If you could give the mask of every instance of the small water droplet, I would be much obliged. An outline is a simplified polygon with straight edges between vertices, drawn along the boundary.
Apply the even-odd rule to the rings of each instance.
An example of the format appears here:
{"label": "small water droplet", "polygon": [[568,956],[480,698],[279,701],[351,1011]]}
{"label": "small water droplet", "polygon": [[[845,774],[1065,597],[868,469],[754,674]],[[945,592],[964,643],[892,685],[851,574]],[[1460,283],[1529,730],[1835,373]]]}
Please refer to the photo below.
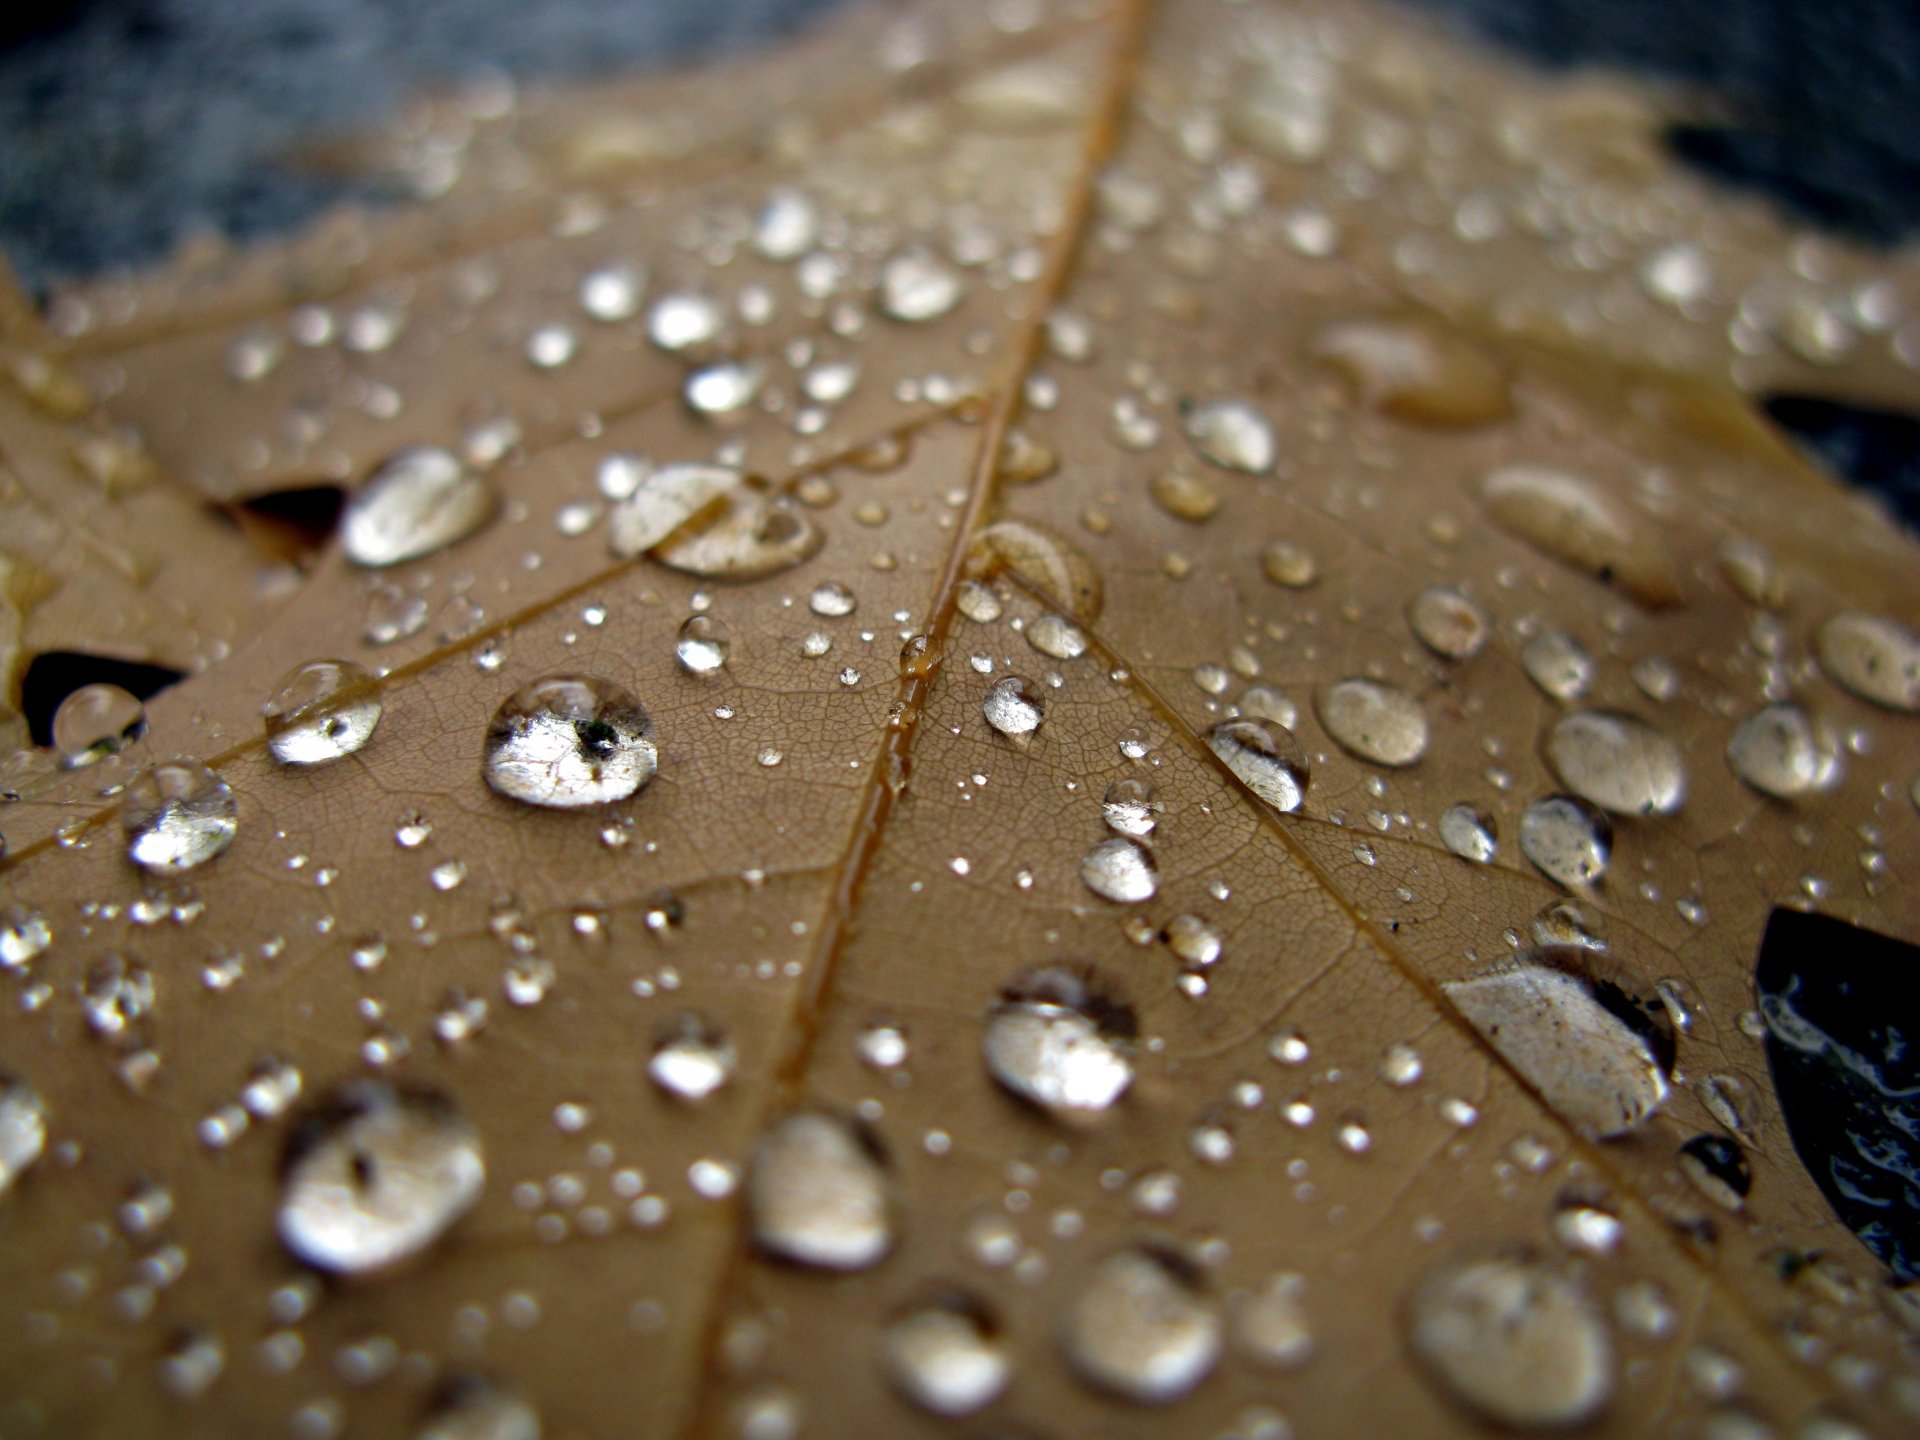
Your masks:
{"label": "small water droplet", "polygon": [[893,1384],[911,1403],[932,1414],[951,1417],[971,1414],[994,1402],[1006,1388],[1012,1370],[1009,1357],[986,1310],[968,1296],[945,1292],[897,1317],[888,1325],[883,1342],[887,1373]]}
{"label": "small water droplet", "polygon": [[45,1108],[36,1091],[24,1081],[0,1071],[0,1197],[5,1194],[44,1152],[47,1135]]}
{"label": "small water droplet", "polygon": [[433,553],[473,534],[493,517],[499,501],[486,479],[472,473],[450,452],[442,448],[422,446],[401,450],[376,469],[346,503],[338,525],[343,551],[357,564],[372,568],[391,566]]}
{"label": "small water droplet", "polygon": [[1293,589],[1307,588],[1316,583],[1319,574],[1317,561],[1311,552],[1299,545],[1286,541],[1275,541],[1267,546],[1262,554],[1262,568],[1266,578],[1274,584]]}
{"label": "small water droplet", "polygon": [[1024,740],[1032,736],[1042,724],[1045,713],[1044,697],[1035,685],[1020,676],[1006,676],[990,686],[981,706],[984,716],[994,730],[1012,739]]}
{"label": "small water droplet", "polygon": [[1089,889],[1103,898],[1122,904],[1140,903],[1152,898],[1158,890],[1158,871],[1152,856],[1139,842],[1128,837],[1114,836],[1095,844],[1081,860],[1080,876]]}
{"label": "small water droplet", "polygon": [[1477,655],[1489,639],[1490,623],[1484,609],[1460,592],[1448,587],[1435,586],[1422,591],[1410,602],[1407,613],[1409,627],[1419,641],[1435,654],[1445,659],[1464,660]]}
{"label": "small water droplet", "polygon": [[1605,877],[1610,860],[1614,832],[1604,813],[1584,800],[1571,796],[1553,795],[1534,802],[1523,814],[1519,829],[1519,845],[1525,857],[1551,879],[1575,889],[1597,884]]}
{"label": "small water droplet", "polygon": [[611,264],[588,272],[581,280],[578,293],[579,303],[588,316],[603,323],[615,323],[632,318],[639,310],[646,283],[645,272],[627,264]]}
{"label": "small water droplet", "polygon": [[1063,1119],[1111,1110],[1133,1082],[1131,1043],[1137,1028],[1132,1009],[1100,992],[1084,977],[1060,966],[1026,972],[1009,985],[988,1015],[982,1051],[990,1075],[1011,1094]]}
{"label": "small water droplet", "polygon": [[1199,1385],[1216,1366],[1221,1352],[1224,1327],[1216,1306],[1203,1294],[1193,1269],[1173,1254],[1143,1247],[1123,1250],[1094,1265],[1067,1310],[1062,1335],[1063,1350],[1076,1373],[1092,1386],[1136,1403],[1160,1405],[1180,1399]]}
{"label": "small water droplet", "polygon": [[1183,431],[1198,455],[1223,469],[1257,475],[1270,474],[1277,460],[1277,444],[1271,424],[1264,415],[1244,400],[1222,399],[1189,406],[1182,415]]}
{"label": "small water droplet", "polygon": [[1086,652],[1088,642],[1084,632],[1060,615],[1050,613],[1038,617],[1025,627],[1025,634],[1029,644],[1036,651],[1051,658],[1063,660],[1077,659]]}
{"label": "small water droplet", "polygon": [[682,394],[687,407],[698,414],[708,416],[728,416],[745,409],[758,397],[765,378],[764,368],[757,362],[750,360],[726,359],[698,367],[688,373],[683,383]]}
{"label": "small water droplet", "polygon": [[708,1018],[696,1012],[683,1012],[656,1036],[654,1051],[648,1065],[648,1075],[662,1090],[684,1101],[704,1100],[729,1082],[737,1066],[737,1051],[729,1038]]}
{"label": "small water droplet", "polygon": [[1379,1068],[1380,1077],[1391,1085],[1401,1088],[1417,1083],[1424,1073],[1424,1064],[1418,1052],[1411,1046],[1403,1042],[1397,1042],[1387,1047],[1383,1053]]}
{"label": "small water droplet", "polygon": [[1428,719],[1420,701],[1408,692],[1379,681],[1358,677],[1344,680],[1318,693],[1315,708],[1329,736],[1355,757],[1381,766],[1404,767],[1417,763],[1426,753],[1429,737]]}
{"label": "small water droplet", "polygon": [[724,623],[709,614],[697,614],[688,618],[680,627],[674,651],[679,664],[690,673],[700,675],[713,674],[726,664],[731,648],[730,633]]}
{"label": "small water droplet", "polygon": [[1103,820],[1118,834],[1140,838],[1150,835],[1156,827],[1162,808],[1151,782],[1124,776],[1110,785],[1103,800]]}
{"label": "small water droplet", "polygon": [[1605,915],[1596,908],[1579,900],[1563,897],[1544,906],[1532,919],[1529,926],[1529,935],[1534,944],[1541,947],[1564,946],[1596,953],[1606,953],[1610,948],[1606,935]]}
{"label": "small water droplet", "polygon": [[551,676],[531,683],[507,697],[496,713],[485,742],[482,770],[487,785],[500,795],[534,805],[569,809],[626,799],[644,786],[654,773],[657,754],[649,715],[633,695],[619,686],[592,676]]}
{"label": "small water droplet", "polygon": [[1244,719],[1217,723],[1206,732],[1207,743],[1215,755],[1257,796],[1278,811],[1290,813],[1301,807],[1309,780],[1309,769],[1306,754],[1291,731],[1276,723]]}
{"label": "small water droplet", "polygon": [[51,727],[53,744],[69,768],[82,768],[119,751],[138,740],[147,729],[145,708],[139,699],[121,687],[104,682],[82,686],[65,696],[55,711]]}
{"label": "small water droplet", "polygon": [[1522,666],[1539,689],[1550,697],[1564,701],[1572,701],[1583,697],[1591,687],[1596,673],[1596,666],[1590,654],[1573,636],[1561,631],[1547,631],[1531,640],[1522,651]]}
{"label": "small water droplet", "polygon": [[703,294],[683,291],[671,293],[658,299],[649,310],[647,320],[647,337],[656,347],[669,352],[683,351],[709,342],[718,334],[725,317],[719,302]]}
{"label": "small water droplet", "polygon": [[776,1257],[801,1265],[836,1270],[861,1270],[879,1262],[894,1245],[891,1195],[883,1159],[872,1136],[854,1120],[828,1110],[802,1109],[774,1119],[756,1144],[747,1176],[746,1195],[752,1235],[760,1247]]}
{"label": "small water droplet", "polygon": [[819,234],[819,217],[813,202],[804,192],[788,187],[780,187],[770,192],[755,218],[752,241],[755,250],[764,258],[778,262],[796,259],[814,247]]}
{"label": "small water droplet", "polygon": [[13,971],[23,970],[48,948],[54,938],[51,926],[41,910],[25,905],[13,903],[0,907],[0,970]]}
{"label": "small water droplet", "polygon": [[1498,848],[1497,830],[1493,818],[1478,806],[1463,802],[1449,807],[1440,817],[1438,831],[1443,844],[1455,855],[1479,864],[1488,864],[1495,858]]}
{"label": "small water droplet", "polygon": [[878,303],[882,313],[895,320],[906,323],[920,323],[939,318],[958,306],[964,295],[964,287],[959,271],[929,249],[916,247],[895,253],[881,267]]}
{"label": "small water droplet", "polygon": [[1002,606],[998,597],[990,587],[980,581],[968,579],[961,582],[956,599],[957,608],[962,615],[977,624],[990,624],[999,619],[1002,612]]}
{"label": "small water droplet", "polygon": [[316,660],[297,667],[286,675],[262,709],[269,751],[283,764],[315,766],[359,751],[370,739],[383,711],[372,677],[363,667],[348,661]]}
{"label": "small water droplet", "polygon": [[151,874],[170,875],[189,870],[215,858],[231,844],[237,829],[237,804],[232,790],[220,776],[198,761],[184,758],[151,767],[128,785],[121,802],[120,821],[128,839],[128,858]]}
{"label": "small water droplet", "polygon": [[1702,1134],[1692,1138],[1680,1147],[1678,1160],[1681,1172],[1702,1194],[1727,1211],[1742,1211],[1752,1183],[1751,1169],[1739,1144],[1724,1136]]}

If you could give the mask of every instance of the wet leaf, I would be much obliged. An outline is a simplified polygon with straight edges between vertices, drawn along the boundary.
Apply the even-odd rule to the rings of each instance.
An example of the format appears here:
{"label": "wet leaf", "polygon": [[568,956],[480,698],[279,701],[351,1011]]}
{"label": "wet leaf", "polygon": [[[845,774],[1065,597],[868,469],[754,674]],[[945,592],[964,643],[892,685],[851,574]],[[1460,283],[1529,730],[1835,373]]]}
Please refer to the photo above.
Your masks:
{"label": "wet leaf", "polygon": [[[49,458],[39,498],[75,536],[135,538],[170,562],[128,581],[102,557],[8,589],[29,648],[95,649],[197,673],[147,700],[143,735],[107,695],[67,765],[30,751],[0,879],[0,1431],[29,1435],[525,1433],[786,1436],[947,1433],[951,1418],[1034,1435],[1464,1434],[1591,1423],[1609,1434],[1901,1434],[1920,1413],[1911,1301],[1810,1176],[1754,969],[1767,916],[1785,905],[1910,941],[1920,929],[1914,541],[1792,449],[1754,408],[1763,392],[1912,410],[1920,269],[1787,228],[1661,160],[1672,105],[1613,82],[1552,83],[1372,7],[1162,4],[856,10],[795,50],[713,78],[606,82],[569,95],[448,97],[347,155],[412,177],[418,203],[55,296],[44,332],[14,303],[6,335],[39,396],[0,413],[8,465],[99,432],[146,458],[153,509],[100,506]],[[342,489],[342,542],[314,549],[271,528]]]}

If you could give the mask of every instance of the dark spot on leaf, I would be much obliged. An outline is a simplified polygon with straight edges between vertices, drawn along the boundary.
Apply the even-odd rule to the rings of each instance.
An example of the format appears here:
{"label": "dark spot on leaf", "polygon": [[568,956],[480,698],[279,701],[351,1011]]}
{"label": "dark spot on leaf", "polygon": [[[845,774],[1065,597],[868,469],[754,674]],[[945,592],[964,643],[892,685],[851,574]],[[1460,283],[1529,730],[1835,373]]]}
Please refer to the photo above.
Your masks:
{"label": "dark spot on leaf", "polygon": [[1910,529],[1920,532],[1920,416],[1899,411],[1853,405],[1818,397],[1787,394],[1766,396],[1762,406],[1769,418],[1789,432],[1805,452],[1839,478],[1878,495]]}
{"label": "dark spot on leaf", "polygon": [[1771,1075],[1798,1156],[1838,1216],[1903,1282],[1920,1276],[1920,1051],[1920,1005],[1912,979],[1920,970],[1920,948],[1826,917],[1776,908],[1763,937],[1756,974]]}
{"label": "dark spot on leaf", "polygon": [[21,711],[28,722],[34,744],[51,745],[53,716],[67,696],[89,684],[104,683],[116,685],[143,701],[185,678],[183,673],[163,666],[77,652],[53,651],[40,653],[30,662],[21,682]]}
{"label": "dark spot on leaf", "polygon": [[229,513],[242,530],[277,558],[304,566],[331,541],[347,494],[343,488],[333,485],[320,485],[278,491],[251,498],[229,507]]}
{"label": "dark spot on leaf", "polygon": [[1681,1145],[1680,1154],[1698,1163],[1707,1174],[1734,1195],[1743,1199],[1750,1193],[1752,1180],[1750,1167],[1739,1145],[1727,1137],[1702,1133]]}

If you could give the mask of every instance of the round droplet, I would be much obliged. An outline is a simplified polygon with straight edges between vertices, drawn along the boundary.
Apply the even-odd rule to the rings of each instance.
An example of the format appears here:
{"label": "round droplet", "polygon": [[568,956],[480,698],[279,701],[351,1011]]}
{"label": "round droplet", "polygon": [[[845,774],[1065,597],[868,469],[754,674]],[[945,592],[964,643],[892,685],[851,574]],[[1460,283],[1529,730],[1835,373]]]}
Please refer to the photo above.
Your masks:
{"label": "round droplet", "polygon": [[688,374],[683,384],[683,398],[689,409],[700,415],[723,416],[734,414],[750,405],[759,394],[765,378],[764,368],[755,361],[729,359],[698,367]]}
{"label": "round droplet", "polygon": [[310,765],[326,763],[356,752],[366,745],[384,711],[371,675],[362,667],[349,661],[315,660],[289,671],[262,710],[268,745],[273,756],[283,764]]}
{"label": "round droplet", "polygon": [[295,1256],[320,1270],[357,1275],[381,1270],[426,1249],[475,1204],[484,1186],[485,1167],[478,1135],[450,1099],[432,1091],[361,1080],[338,1089],[292,1133],[287,1146],[277,1220],[280,1239]]}
{"label": "round droplet", "polygon": [[48,948],[53,938],[52,928],[42,912],[29,906],[15,903],[0,906],[0,970],[18,971],[29,965]]}
{"label": "round droplet", "polygon": [[981,707],[986,720],[994,730],[1013,739],[1022,740],[1034,735],[1044,719],[1045,703],[1042,694],[1032,683],[1019,676],[1006,676],[990,685]]}
{"label": "round droplet", "polygon": [[41,1157],[46,1145],[46,1117],[43,1104],[35,1090],[23,1081],[0,1072],[0,1197],[4,1197],[21,1175]]}
{"label": "round droplet", "polygon": [[648,1064],[648,1075],[662,1091],[682,1100],[699,1102],[727,1084],[737,1067],[737,1053],[730,1039],[708,1018],[695,1012],[683,1012],[656,1037],[654,1052]]}
{"label": "round droplet", "polygon": [[554,808],[575,808],[624,800],[644,786],[654,773],[657,759],[650,716],[635,697],[621,687],[591,676],[548,676],[512,693],[498,709],[486,738],[481,769],[486,782],[497,794],[529,804]]}
{"label": "round droplet", "polygon": [[1085,653],[1088,643],[1085,633],[1065,618],[1054,614],[1046,614],[1038,617],[1026,626],[1025,634],[1030,646],[1038,652],[1051,658],[1065,660],[1076,659]]}
{"label": "round droplet", "polygon": [[859,1270],[879,1262],[894,1245],[889,1182],[877,1144],[864,1128],[835,1112],[811,1109],[791,1112],[775,1120],[761,1136],[753,1153],[745,1187],[752,1234],[760,1247],[776,1257],[802,1265],[835,1270]]}
{"label": "round droplet", "polygon": [[1520,1430],[1571,1427],[1594,1419],[1608,1405],[1614,1390],[1615,1359],[1611,1335],[1600,1311],[1577,1281],[1523,1255],[1448,1263],[1429,1275],[1414,1293],[1406,1313],[1408,1340],[1415,1357],[1444,1392],[1488,1420]]}
{"label": "round droplet", "polygon": [[1597,884],[1607,872],[1613,839],[1612,828],[1604,813],[1582,799],[1558,794],[1533,803],[1522,816],[1519,831],[1519,845],[1526,858],[1550,878],[1572,889]]}
{"label": "round droplet", "polygon": [[1277,444],[1271,424],[1262,413],[1243,400],[1223,399],[1188,406],[1183,413],[1183,431],[1192,446],[1201,457],[1224,469],[1256,475],[1270,474],[1277,460]]}
{"label": "round droplet", "polygon": [[1409,627],[1420,642],[1435,654],[1445,659],[1464,660],[1476,655],[1485,645],[1490,632],[1490,623],[1484,610],[1459,591],[1448,587],[1436,586],[1422,591],[1410,602],[1407,613]]}
{"label": "round droplet", "polygon": [[682,351],[711,341],[720,331],[724,317],[720,304],[709,296],[691,292],[677,292],[661,297],[649,310],[647,321],[648,338],[656,347],[671,352]]}
{"label": "round droplet", "polygon": [[1064,968],[1050,967],[1025,974],[1008,987],[988,1015],[982,1053],[989,1073],[1004,1088],[1022,1100],[1062,1118],[1102,1113],[1116,1104],[1133,1081],[1131,1043],[1137,1028],[1132,1009],[1103,995],[1079,974]]}
{"label": "round droplet", "polygon": [[625,264],[613,264],[593,270],[583,277],[579,290],[579,300],[582,308],[591,318],[606,323],[625,321],[638,313],[645,286],[645,273]]}
{"label": "round droplet", "polygon": [[1154,831],[1163,808],[1151,783],[1137,778],[1123,777],[1110,785],[1103,799],[1102,808],[1103,820],[1118,834],[1143,838]]}
{"label": "round droplet", "polygon": [[880,276],[879,305],[882,313],[897,321],[912,323],[931,321],[952,311],[963,299],[964,287],[960,274],[954,267],[930,250],[917,247],[894,254],[883,265]]}
{"label": "round droplet", "polygon": [[151,874],[170,875],[189,870],[215,858],[231,844],[237,830],[237,804],[232,790],[220,776],[197,760],[183,759],[152,766],[127,786],[121,805],[121,824],[128,838],[128,858]]}
{"label": "round droplet", "polygon": [[1288,588],[1298,589],[1312,586],[1318,579],[1318,563],[1311,552],[1299,545],[1286,541],[1275,541],[1267,546],[1262,554],[1262,568],[1265,575],[1272,583]]}
{"label": "round droplet", "polygon": [[1817,632],[1815,648],[1822,669],[1834,682],[1860,698],[1887,708],[1910,713],[1920,711],[1920,636],[1887,617],[1860,612],[1844,612],[1829,619]]}
{"label": "round droplet", "polygon": [[421,557],[460,541],[483,527],[495,513],[498,497],[485,479],[468,471],[450,451],[426,446],[403,449],[381,465],[347,501],[338,524],[342,546],[351,561],[366,567],[386,567]]}
{"label": "round droplet", "polygon": [[703,675],[715,673],[726,664],[731,648],[730,632],[723,622],[710,614],[697,614],[688,618],[679,629],[675,647],[676,657],[682,668],[693,674]]}
{"label": "round droplet", "polygon": [[1590,654],[1574,637],[1559,631],[1548,631],[1532,639],[1522,651],[1522,666],[1543,693],[1558,700],[1571,701],[1583,697],[1591,687],[1597,668]]}
{"label": "round droplet", "polygon": [[813,203],[804,192],[790,188],[780,188],[771,192],[756,216],[752,238],[754,249],[764,258],[778,262],[796,259],[814,247],[818,238],[819,218]]}
{"label": "round droplet", "polygon": [[1336,743],[1361,760],[1388,767],[1405,767],[1416,763],[1425,755],[1429,737],[1428,721],[1420,700],[1404,690],[1367,678],[1350,678],[1321,691],[1316,698],[1316,709],[1323,726]]}
{"label": "round droplet", "polygon": [[824,581],[814,587],[809,596],[809,608],[817,615],[830,618],[839,618],[852,613],[857,603],[855,595],[849,588],[837,581]]}
{"label": "round droplet", "polygon": [[1002,603],[991,587],[979,581],[969,579],[961,582],[956,599],[956,605],[960,613],[972,622],[979,624],[990,624],[999,619],[1002,612]]}
{"label": "round droplet", "polygon": [[1120,1397],[1143,1404],[1167,1404],[1189,1394],[1213,1370],[1221,1353],[1224,1326],[1217,1310],[1199,1288],[1198,1278],[1182,1260],[1160,1251],[1134,1247],[1108,1257],[1093,1268],[1067,1311],[1062,1336],[1064,1351],[1075,1372],[1089,1384]]}
{"label": "round droplet", "polygon": [[1168,471],[1155,476],[1149,486],[1152,497],[1161,508],[1174,517],[1197,524],[1208,520],[1220,506],[1219,491],[1206,479],[1179,471]]}
{"label": "round droplet", "polygon": [[1478,806],[1463,802],[1449,807],[1440,818],[1438,828],[1442,843],[1455,855],[1479,864],[1488,864],[1496,857],[1498,846],[1497,830],[1493,818]]}
{"label": "round droplet", "polygon": [[1798,704],[1783,702],[1766,706],[1742,722],[1731,737],[1726,758],[1737,777],[1757,791],[1784,799],[1825,791],[1837,783],[1841,775],[1840,751],[1835,738],[1824,722]]}
{"label": "round droplet", "polygon": [[1304,751],[1291,731],[1276,723],[1248,719],[1220,722],[1205,732],[1209,748],[1251,791],[1276,810],[1290,813],[1301,808],[1309,779],[1309,765]]}
{"label": "round droplet", "polygon": [[107,683],[96,683],[73,690],[60,702],[52,720],[52,741],[65,763],[72,768],[88,766],[138,740],[146,732],[146,715],[142,701],[121,687]]}
{"label": "round droplet", "polygon": [[1169,921],[1163,933],[1163,938],[1169,949],[1186,966],[1204,968],[1217,964],[1223,952],[1224,942],[1219,930],[1203,916],[1185,912]]}
{"label": "round droplet", "polygon": [[1152,898],[1158,890],[1158,871],[1152,856],[1139,842],[1127,837],[1115,836],[1096,843],[1083,858],[1080,867],[1081,878],[1088,888],[1103,898],[1123,904],[1141,903]]}
{"label": "round droplet", "polygon": [[992,1403],[1004,1392],[1012,1371],[1009,1356],[986,1312],[969,1298],[955,1294],[944,1294],[899,1316],[888,1326],[884,1339],[884,1356],[888,1377],[905,1398],[928,1413],[948,1417],[969,1415]]}
{"label": "round droplet", "polygon": [[1546,742],[1546,758],[1569,791],[1613,813],[1631,815],[1670,815],[1679,810],[1686,795],[1685,763],[1678,745],[1663,733],[1633,716],[1609,711],[1584,711],[1566,715],[1555,725]]}

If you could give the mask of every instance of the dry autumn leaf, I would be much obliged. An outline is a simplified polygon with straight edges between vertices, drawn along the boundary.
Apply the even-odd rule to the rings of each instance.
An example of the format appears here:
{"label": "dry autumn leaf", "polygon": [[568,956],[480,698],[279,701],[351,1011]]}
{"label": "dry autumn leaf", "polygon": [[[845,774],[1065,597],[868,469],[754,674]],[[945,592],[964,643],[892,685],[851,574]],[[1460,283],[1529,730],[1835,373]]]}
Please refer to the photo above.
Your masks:
{"label": "dry autumn leaf", "polygon": [[411,181],[419,200],[247,251],[201,251],[153,274],[0,305],[9,703],[29,659],[54,648],[196,672],[132,715],[110,694],[8,765],[0,904],[0,1434],[822,1437],[922,1433],[1261,1437],[1566,1429],[1621,1436],[1897,1436],[1920,1422],[1911,1236],[1894,1147],[1822,1171],[1830,1107],[1799,1120],[1793,1070],[1838,1055],[1822,983],[1920,936],[1920,642],[1914,541],[1801,457],[1754,409],[1760,392],[1912,407],[1915,260],[1810,238],[1670,167],[1655,138],[1679,102],[1614,82],[1550,82],[1373,5],[1162,2],[858,8],[794,50],[711,75],[448,97],[346,156]]}

